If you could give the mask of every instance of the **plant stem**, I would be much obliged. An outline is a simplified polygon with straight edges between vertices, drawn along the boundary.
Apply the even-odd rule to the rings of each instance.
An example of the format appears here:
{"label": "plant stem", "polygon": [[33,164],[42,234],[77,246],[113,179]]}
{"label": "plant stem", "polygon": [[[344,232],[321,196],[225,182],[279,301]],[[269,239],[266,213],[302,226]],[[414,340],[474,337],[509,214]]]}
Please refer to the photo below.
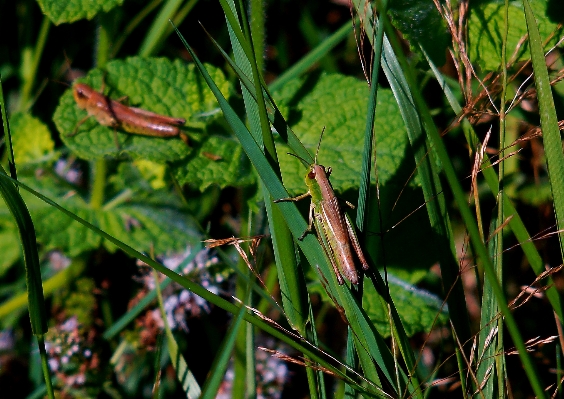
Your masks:
{"label": "plant stem", "polygon": [[22,64],[21,75],[23,82],[20,103],[18,109],[24,112],[30,105],[30,98],[34,85],[38,67],[45,45],[51,24],[49,18],[44,16],[39,32],[36,45],[31,58],[24,55],[26,50],[25,50]]}

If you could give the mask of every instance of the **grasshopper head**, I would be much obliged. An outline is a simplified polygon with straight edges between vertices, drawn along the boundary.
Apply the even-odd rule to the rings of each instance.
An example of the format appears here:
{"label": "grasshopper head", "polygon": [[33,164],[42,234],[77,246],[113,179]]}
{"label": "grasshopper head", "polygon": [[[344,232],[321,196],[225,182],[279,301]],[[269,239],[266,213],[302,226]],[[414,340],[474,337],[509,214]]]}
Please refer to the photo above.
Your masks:
{"label": "grasshopper head", "polygon": [[312,164],[306,176],[306,179],[310,179],[314,180],[319,178],[324,179],[328,178],[332,171],[331,167],[327,167],[327,168],[322,165],[314,164]]}
{"label": "grasshopper head", "polygon": [[75,83],[72,88],[73,92],[73,96],[77,104],[81,108],[86,108],[86,104],[91,96],[93,89],[88,86],[88,85],[80,83]]}

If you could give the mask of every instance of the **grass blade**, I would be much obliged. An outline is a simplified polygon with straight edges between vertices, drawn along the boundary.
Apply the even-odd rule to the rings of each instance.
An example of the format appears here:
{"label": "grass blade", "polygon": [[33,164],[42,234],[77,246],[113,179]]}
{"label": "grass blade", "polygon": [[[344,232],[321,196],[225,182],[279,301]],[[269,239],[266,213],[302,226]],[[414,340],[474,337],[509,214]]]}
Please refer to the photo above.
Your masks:
{"label": "grass blade", "polygon": [[[450,158],[425,102],[417,87],[411,67],[403,59],[401,64],[412,92],[415,105],[422,118],[424,128],[435,152],[443,165],[443,170],[464,222],[474,249],[485,270],[487,278],[491,280],[493,290],[505,319],[506,325],[513,340],[536,396],[544,397],[544,392],[540,385],[538,375],[525,346],[517,325],[509,308],[502,288],[498,281],[488,252],[481,238],[477,225],[469,208],[465,194],[458,180]],[[395,38],[391,25],[384,15],[388,37]],[[393,44],[396,49],[400,48],[397,42]],[[395,54],[402,54],[399,49]]]}
{"label": "grass blade", "polygon": [[328,53],[330,51],[339,43],[350,34],[352,27],[352,23],[348,22],[340,28],[301,59],[280,75],[269,86],[270,91],[275,91],[281,88],[291,80],[299,76],[305,72]]}
{"label": "grass blade", "polygon": [[168,323],[166,312],[164,308],[164,303],[159,282],[159,276],[156,270],[153,270],[153,275],[155,282],[155,287],[159,305],[167,339],[167,345],[169,354],[178,379],[188,399],[200,398],[201,393],[201,389],[195,378],[190,370],[186,361],[180,352],[179,348]]}
{"label": "grass blade", "polygon": [[[0,179],[0,193],[16,223],[22,245],[26,279],[28,306],[32,332],[37,337],[44,377],[49,398],[54,398],[53,390],[45,347],[44,336],[48,329],[47,324],[47,318],[39,259],[34,225],[28,210],[13,180],[9,181],[5,170],[0,165],[0,175],[7,179]],[[0,110],[3,120],[5,138],[10,136],[1,79],[0,81]],[[11,163],[13,170],[15,175],[15,164]]]}
{"label": "grass blade", "polygon": [[538,101],[543,137],[544,148],[546,155],[551,186],[552,190],[554,207],[559,235],[560,249],[564,260],[564,184],[561,177],[564,176],[564,158],[562,150],[561,138],[556,111],[543,49],[543,45],[532,9],[528,0],[523,0],[525,14],[529,36],[529,45],[534,73],[535,84],[538,94]]}
{"label": "grass blade", "polygon": [[[507,194],[503,192],[504,219],[510,218],[509,225],[534,272],[538,276],[542,273],[546,272],[545,265],[518,212]],[[426,58],[452,109],[455,114],[460,114],[462,109],[441,73],[427,55]],[[484,153],[484,157],[481,171],[488,186],[494,197],[499,190],[499,183],[494,170],[491,166],[491,162],[487,153]],[[561,297],[556,288],[550,274],[547,278],[547,284],[549,287],[546,291],[547,297],[558,317],[562,320],[564,316],[563,306]],[[469,121],[466,118],[462,120],[462,128],[468,140],[468,146],[475,149],[480,141]]]}

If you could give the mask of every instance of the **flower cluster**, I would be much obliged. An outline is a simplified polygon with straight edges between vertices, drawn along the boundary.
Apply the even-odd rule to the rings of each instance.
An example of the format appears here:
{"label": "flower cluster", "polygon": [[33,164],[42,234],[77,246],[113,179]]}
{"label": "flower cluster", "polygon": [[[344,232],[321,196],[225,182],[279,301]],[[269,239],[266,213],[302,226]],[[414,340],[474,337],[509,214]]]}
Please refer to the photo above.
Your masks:
{"label": "flower cluster", "polygon": [[[289,374],[287,362],[261,349],[257,349],[255,353],[257,385],[256,387],[257,395],[257,399],[280,399],[283,393],[284,383],[288,380]],[[224,380],[215,399],[227,399],[232,397],[232,385],[234,377],[233,365],[231,364],[225,375]],[[287,352],[288,347],[283,344],[278,343],[272,338],[259,336],[257,341],[261,342],[261,346],[272,348],[278,352]]]}
{"label": "flower cluster", "polygon": [[51,370],[57,377],[63,386],[76,388],[85,385],[88,379],[88,373],[98,371],[100,364],[98,356],[92,349],[94,343],[95,333],[93,329],[86,331],[82,330],[76,316],[72,316],[61,324],[51,329],[47,335],[45,344],[47,353],[49,358],[49,366]]}
{"label": "flower cluster", "polygon": [[[167,286],[163,291],[164,308],[170,329],[177,329],[187,332],[189,331],[187,320],[192,317],[197,317],[204,313],[209,313],[211,309],[208,302],[177,284],[173,283]],[[178,272],[212,292],[218,294],[220,284],[224,281],[224,277],[219,273],[215,274],[210,271],[210,267],[218,263],[218,258],[210,253],[210,249],[204,249],[197,254],[190,263],[185,261],[191,254],[191,249],[187,248],[183,253],[162,259],[162,263],[168,268]],[[150,326],[158,326],[161,330],[164,326],[159,308],[146,312],[139,322],[145,327]],[[149,268],[145,268],[143,273],[138,280],[143,284],[145,293],[155,288],[155,282],[153,274]],[[147,342],[151,341],[150,337],[145,337]]]}

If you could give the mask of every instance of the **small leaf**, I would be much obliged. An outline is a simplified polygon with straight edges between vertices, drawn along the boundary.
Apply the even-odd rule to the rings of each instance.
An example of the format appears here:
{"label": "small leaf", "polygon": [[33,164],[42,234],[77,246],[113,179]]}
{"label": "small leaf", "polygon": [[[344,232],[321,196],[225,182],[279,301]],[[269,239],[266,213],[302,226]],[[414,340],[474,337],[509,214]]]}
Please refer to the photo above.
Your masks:
{"label": "small leaf", "polygon": [[[471,7],[469,21],[468,46],[471,62],[477,62],[481,68],[487,71],[498,70],[501,64],[502,41],[504,26],[504,3],[484,2]],[[509,27],[507,36],[507,57],[511,57],[520,41],[527,33],[527,27],[521,3],[510,2],[508,10]],[[546,17],[547,7],[547,1],[535,1],[530,3],[538,19],[538,27],[543,40],[556,30],[557,24],[551,21]],[[521,61],[529,58],[528,44],[525,42],[519,45],[516,62]],[[554,45],[558,39],[558,35],[550,41],[548,47]]]}
{"label": "small leaf", "polygon": [[[390,293],[401,319],[407,335],[412,336],[419,332],[428,332],[435,326],[445,325],[448,320],[448,308],[438,297],[431,293],[410,284],[388,273]],[[371,284],[366,284],[365,293],[363,302],[366,312],[378,331],[385,337],[390,337],[390,328],[388,315],[388,310],[383,306],[379,296]]]}
{"label": "small leaf", "polygon": [[22,165],[22,164],[43,162],[51,158],[54,153],[54,143],[52,139],[49,130],[45,124],[38,119],[29,114],[19,113],[15,113],[10,118],[12,138],[12,143],[14,150],[14,154],[16,165]]}
{"label": "small leaf", "polygon": [[58,25],[62,23],[70,23],[85,18],[90,20],[97,14],[100,12],[108,12],[113,8],[123,3],[123,0],[99,0],[95,1],[85,0],[69,0],[65,1],[53,0],[38,0],[39,5],[44,13],[54,24]]}
{"label": "small leaf", "polygon": [[[443,325],[448,321],[448,308],[439,297],[428,291],[419,288],[397,277],[393,274],[388,273],[388,281],[391,295],[407,335],[411,336],[420,332],[429,332],[432,327]],[[372,284],[366,281],[364,287],[363,308],[380,334],[385,338],[390,337],[390,328],[388,314],[388,310],[383,306],[380,295],[376,292]],[[322,299],[327,302],[331,300],[319,282],[315,282],[308,285],[310,291],[321,295]]]}
{"label": "small leaf", "polygon": [[137,168],[142,175],[144,179],[150,183],[152,189],[157,190],[166,187],[165,176],[166,170],[166,166],[153,162],[146,160],[140,159],[133,162],[133,163]]}
{"label": "small leaf", "polygon": [[[193,134],[199,136],[206,135],[206,126],[220,113],[216,112],[210,116],[204,114],[217,109],[216,101],[210,90],[203,85],[193,65],[188,65],[179,60],[172,62],[163,58],[149,58],[134,57],[124,60],[115,60],[107,64],[107,74],[100,70],[93,70],[81,81],[98,91],[106,83],[105,93],[112,98],[127,96],[130,105],[163,115],[187,119],[187,124],[182,129],[189,136]],[[61,139],[71,150],[84,159],[94,159],[102,157],[130,155],[134,158],[143,158],[160,163],[182,159],[192,152],[193,148],[187,145],[178,137],[167,138],[151,137],[117,131],[119,150],[116,146],[114,138],[114,129],[99,124],[95,117],[91,117],[79,126],[79,122],[87,116],[86,111],[79,109],[73,97],[71,88],[63,94],[53,119],[61,135]],[[220,70],[208,66],[225,96],[230,93],[231,87]],[[77,134],[71,137],[67,136],[78,128]],[[206,141],[205,137],[198,140]]]}
{"label": "small leaf", "polygon": [[[446,25],[438,11],[434,2],[430,1],[410,0],[402,0],[390,2],[388,11],[393,23],[402,33],[406,39],[421,44],[429,56],[435,64],[440,66],[445,64],[446,60],[446,53],[449,42],[449,36],[447,32]],[[419,46],[412,46],[412,49],[417,50]]]}

